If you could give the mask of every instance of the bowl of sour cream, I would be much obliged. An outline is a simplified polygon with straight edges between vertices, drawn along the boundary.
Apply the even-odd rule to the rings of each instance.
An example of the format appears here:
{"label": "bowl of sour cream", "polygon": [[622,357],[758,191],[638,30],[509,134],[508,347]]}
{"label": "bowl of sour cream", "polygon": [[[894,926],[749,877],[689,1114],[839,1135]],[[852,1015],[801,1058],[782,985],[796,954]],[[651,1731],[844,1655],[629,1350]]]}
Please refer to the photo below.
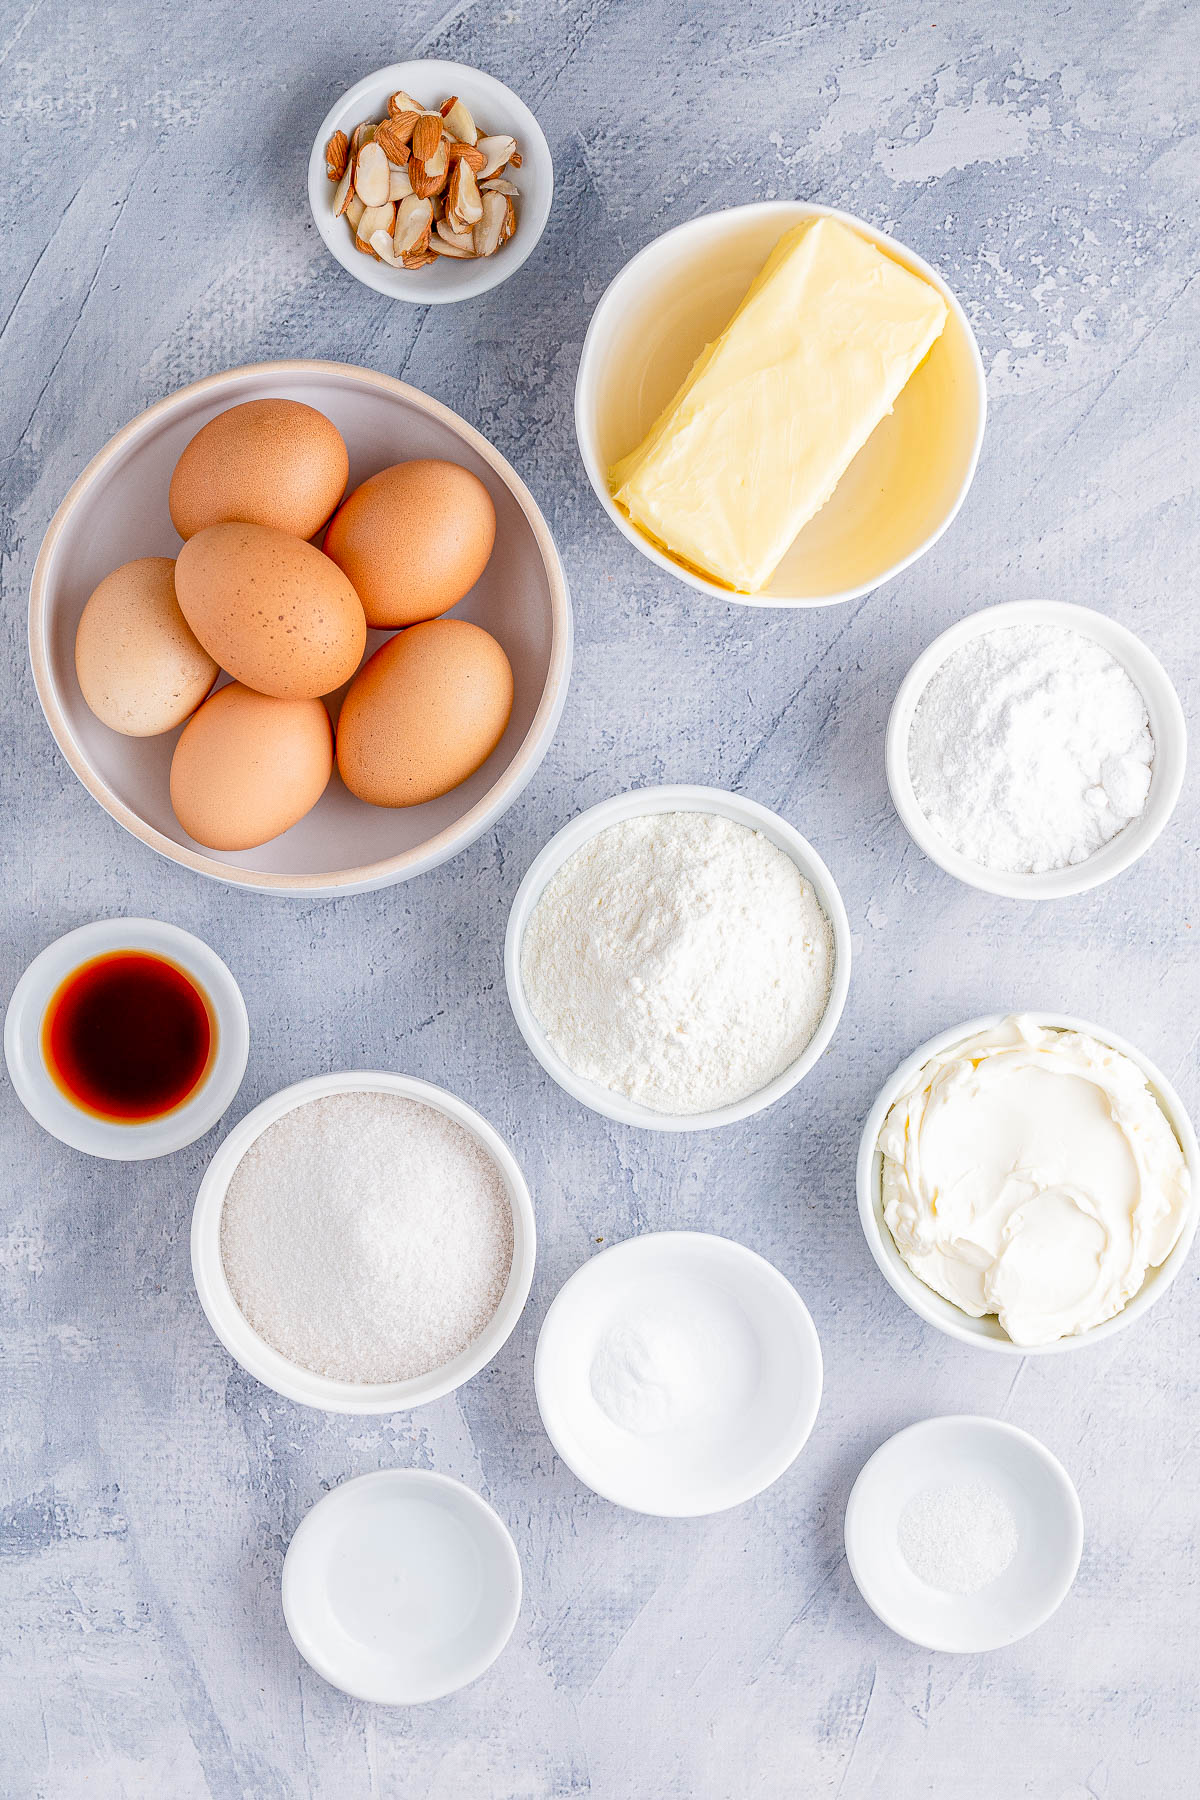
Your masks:
{"label": "bowl of sour cream", "polygon": [[1135,1046],[1106,1029],[1066,1015],[1029,1013],[976,1019],[939,1035],[916,1050],[886,1082],[864,1126],[857,1166],[858,1208],[867,1242],[886,1281],[916,1314],[952,1337],[991,1350],[1022,1355],[1072,1350],[1110,1336],[1145,1313],[1164,1293],[1184,1260],[1196,1231],[1200,1152],[1191,1122],[1173,1086]]}

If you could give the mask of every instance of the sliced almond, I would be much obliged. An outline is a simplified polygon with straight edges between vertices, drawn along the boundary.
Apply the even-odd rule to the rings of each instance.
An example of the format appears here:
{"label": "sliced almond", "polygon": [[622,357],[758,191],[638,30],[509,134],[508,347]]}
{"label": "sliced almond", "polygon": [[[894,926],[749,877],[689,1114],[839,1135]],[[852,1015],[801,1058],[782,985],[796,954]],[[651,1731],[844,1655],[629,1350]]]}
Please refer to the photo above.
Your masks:
{"label": "sliced almond", "polygon": [[346,212],[353,195],[353,163],[348,163],[335,191],[333,203],[334,217],[340,217]]}
{"label": "sliced almond", "polygon": [[508,202],[505,196],[494,192],[482,195],[482,212],[480,220],[474,228],[474,245],[476,254],[481,257],[491,255],[499,248],[506,218]]}
{"label": "sliced almond", "polygon": [[513,199],[509,196],[505,196],[506,202],[506,212],[504,224],[501,235],[501,246],[505,243],[514,235],[516,228],[516,214]]}
{"label": "sliced almond", "polygon": [[419,101],[403,90],[398,90],[388,98],[388,114],[394,118],[407,113],[412,113],[416,117],[421,115],[425,110]]}
{"label": "sliced almond", "polygon": [[492,136],[478,139],[476,148],[485,154],[486,162],[479,175],[484,179],[501,171],[517,153],[516,140],[510,136]]}
{"label": "sliced almond", "polygon": [[358,154],[355,165],[354,184],[356,192],[368,208],[377,207],[387,202],[390,186],[390,171],[387,157],[382,147],[373,141],[364,145]]}
{"label": "sliced almond", "polygon": [[431,200],[414,195],[400,201],[397,208],[393,239],[394,252],[398,256],[403,256],[428,241],[433,215]]}
{"label": "sliced almond", "polygon": [[440,174],[430,174],[426,165],[413,155],[408,166],[408,172],[413,192],[420,197],[429,198],[441,194],[446,187],[449,179],[448,168],[443,170]]}
{"label": "sliced almond", "polygon": [[425,162],[435,155],[442,138],[442,120],[440,114],[423,112],[414,125],[411,143],[413,155]]}
{"label": "sliced almond", "polygon": [[520,191],[513,183],[501,176],[495,176],[479,182],[481,193],[488,192],[497,192],[512,197],[517,196]]}
{"label": "sliced almond", "polygon": [[450,101],[443,103],[442,112],[445,130],[455,139],[473,147],[477,143],[478,133],[475,122],[469,110],[461,99],[453,96]]}
{"label": "sliced almond", "polygon": [[433,263],[436,259],[431,250],[419,248],[401,258],[402,265],[407,269],[416,270]]}
{"label": "sliced almond", "polygon": [[[456,232],[443,217],[436,222],[436,237],[453,248],[469,255],[475,255],[473,232],[462,233]],[[431,246],[436,247],[435,241],[431,239]]]}
{"label": "sliced almond", "polygon": [[391,234],[395,223],[395,207],[390,201],[382,205],[365,208],[356,228],[356,235],[364,241],[369,243],[374,233],[381,230]]}
{"label": "sliced almond", "polygon": [[374,121],[361,121],[355,128],[349,140],[349,153],[351,158],[356,157],[360,149],[374,138],[376,127]]}
{"label": "sliced almond", "polygon": [[[412,127],[418,115],[402,115],[398,118],[389,118],[381,122],[376,131],[374,140],[383,148],[390,161],[401,163],[407,162],[409,156]],[[406,118],[408,123],[405,129]]]}
{"label": "sliced almond", "polygon": [[459,157],[453,163],[448,186],[445,213],[448,222],[455,231],[465,232],[473,228],[482,218],[482,200],[473,170]]}
{"label": "sliced almond", "polygon": [[440,237],[431,237],[428,248],[431,254],[454,259],[473,259],[476,254],[473,248],[463,248]]}
{"label": "sliced almond", "polygon": [[449,165],[448,146],[448,140],[442,138],[439,143],[433,155],[424,161],[425,176],[433,178],[439,177],[447,173]]}
{"label": "sliced almond", "polygon": [[372,235],[370,239],[370,247],[378,258],[384,263],[392,267],[402,267],[401,259],[395,255],[392,237],[387,231],[377,230]]}
{"label": "sliced almond", "polygon": [[392,202],[396,202],[412,194],[413,188],[408,169],[394,164],[389,164],[389,173],[390,183],[389,198]]}
{"label": "sliced almond", "polygon": [[345,210],[345,215],[351,230],[357,232],[357,227],[366,209],[362,201],[357,194],[352,194]]}
{"label": "sliced almond", "polygon": [[340,182],[347,168],[349,147],[347,135],[341,130],[334,132],[329,139],[325,148],[326,167],[328,178],[333,181]]}
{"label": "sliced almond", "polygon": [[520,152],[515,150],[509,160],[509,165],[514,169],[519,170],[523,164],[523,158]]}
{"label": "sliced almond", "polygon": [[478,175],[484,166],[486,159],[483,153],[473,145],[464,142],[452,141],[448,146],[448,154],[451,160],[460,158]]}

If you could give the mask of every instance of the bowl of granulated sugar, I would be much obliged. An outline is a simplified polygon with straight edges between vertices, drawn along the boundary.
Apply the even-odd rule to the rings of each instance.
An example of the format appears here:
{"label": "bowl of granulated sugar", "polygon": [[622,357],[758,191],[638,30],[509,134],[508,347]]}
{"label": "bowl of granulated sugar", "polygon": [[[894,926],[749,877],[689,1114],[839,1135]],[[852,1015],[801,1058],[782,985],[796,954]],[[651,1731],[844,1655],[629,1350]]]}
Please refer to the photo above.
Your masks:
{"label": "bowl of granulated sugar", "polygon": [[406,1410],[456,1390],[490,1362],[509,1338],[529,1296],[535,1253],[535,1222],[530,1194],[512,1154],[493,1128],[462,1100],[428,1083],[387,1072],[354,1072],[318,1077],[290,1086],[256,1108],[224,1140],[203,1179],[192,1218],[192,1269],[200,1303],[216,1335],[243,1369],[283,1396],[328,1411],[365,1414]]}

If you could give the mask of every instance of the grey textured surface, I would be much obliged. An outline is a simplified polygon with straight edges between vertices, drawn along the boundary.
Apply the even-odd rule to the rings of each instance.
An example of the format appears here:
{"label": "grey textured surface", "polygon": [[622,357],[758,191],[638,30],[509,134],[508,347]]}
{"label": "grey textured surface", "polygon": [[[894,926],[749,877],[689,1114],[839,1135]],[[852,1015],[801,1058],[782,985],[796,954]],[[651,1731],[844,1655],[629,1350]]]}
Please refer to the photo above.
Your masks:
{"label": "grey textured surface", "polygon": [[[1196,1791],[1195,1647],[1200,1623],[1197,1259],[1140,1329],[1067,1359],[989,1359],[920,1326],[877,1277],[854,1216],[853,1161],[859,1124],[883,1076],[930,1032],[1000,1005],[1059,1006],[1126,1032],[1196,1101],[1195,782],[1152,854],[1108,889],[1041,909],[989,899],[945,878],[908,843],[885,794],[880,733],[896,682],[930,636],[979,604],[1041,593],[1092,602],[1144,633],[1189,700],[1200,674],[1195,602],[1196,14],[1186,0],[1032,6],[600,0],[238,5],[9,0],[1,8],[4,634],[5,985],[57,933],[97,915],[150,911],[201,934],[226,957],[245,989],[254,1033],[249,1072],[229,1122],[289,1080],[338,1066],[390,1066],[444,1083],[478,1106],[512,1143],[536,1197],[542,1250],[530,1308],[502,1357],[457,1397],[377,1424],[323,1417],[274,1398],[234,1368],[203,1321],[190,1284],[186,1227],[200,1174],[218,1136],[151,1166],[90,1163],[43,1136],[4,1088],[0,1303],[4,1399],[0,1497],[0,1790],[5,1796],[506,1797],[974,1796],[976,1800],[1123,1800]],[[542,770],[499,828],[452,864],[407,886],[340,903],[285,905],[203,884],[136,845],[92,803],[55,754],[25,667],[23,601],[41,530],[82,463],[137,410],[188,379],[240,362],[307,352],[400,373],[459,410],[511,456],[548,512],[574,584],[579,650],[564,722]],[[768,614],[711,602],[662,576],[619,539],[585,487],[570,426],[573,371],[591,305],[620,263],[662,229],[720,204],[780,193],[831,201],[895,232],[946,272],[977,324],[992,409],[979,477],[958,523],[918,568],[865,602],[821,614]],[[668,778],[729,785],[781,810],[816,842],[843,886],[858,961],[844,1022],[819,1069],[771,1113],[725,1133],[672,1141],[606,1125],[552,1087],[522,1048],[504,1002],[500,951],[507,905],[534,851],[576,810],[625,787]],[[825,1404],[806,1454],[760,1501],[708,1522],[643,1521],[589,1496],[553,1458],[533,1405],[531,1349],[549,1298],[597,1242],[670,1225],[715,1228],[767,1254],[809,1301],[827,1355]],[[547,237],[518,277],[474,305],[422,315],[351,283],[322,250],[304,206],[304,169],[313,130],[333,97],[372,67],[425,51],[481,64],[516,87],[542,119],[560,182]],[[883,1436],[921,1415],[957,1409],[1002,1414],[1043,1437],[1079,1483],[1088,1538],[1075,1592],[1040,1634],[986,1660],[929,1655],[889,1635],[859,1600],[841,1552],[841,1512],[854,1473]],[[524,1612],[507,1655],[469,1691],[420,1711],[387,1713],[347,1701],[298,1661],[278,1609],[280,1556],[300,1516],[332,1482],[391,1463],[441,1468],[486,1493],[513,1528],[527,1576]]]}

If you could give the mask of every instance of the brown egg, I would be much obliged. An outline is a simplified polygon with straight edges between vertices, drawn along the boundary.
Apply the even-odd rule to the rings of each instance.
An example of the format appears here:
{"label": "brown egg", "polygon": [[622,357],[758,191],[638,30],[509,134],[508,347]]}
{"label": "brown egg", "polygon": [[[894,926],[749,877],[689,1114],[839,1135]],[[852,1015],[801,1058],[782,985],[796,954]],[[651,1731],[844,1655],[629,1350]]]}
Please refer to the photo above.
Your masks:
{"label": "brown egg", "polygon": [[328,714],[318,698],[285,700],[267,697],[234,682],[213,694],[187,724],[175,748],[170,775],[171,803],[181,826],[195,841],[214,849],[228,851],[253,848],[279,835],[311,810],[323,793],[332,772],[333,736]]}
{"label": "brown egg", "polygon": [[195,638],[179,607],[175,592],[173,559],[147,556],[124,564],[105,577],[86,603],[77,628],[75,647],[76,672],[85,702],[101,721],[117,732],[134,737],[152,736],[174,728],[195,711],[217,678],[218,665]]}
{"label": "brown egg", "polygon": [[177,531],[186,540],[208,526],[232,520],[269,526],[307,540],[327,521],[345,490],[349,466],[345,442],[331,421],[312,407],[288,399],[263,399],[243,403],[220,414],[201,429],[183,451],[172,476],[167,504]]}
{"label": "brown egg", "polygon": [[415,625],[391,638],[366,662],[346,694],[338,725],[337,762],[344,784],[359,797],[376,805],[397,807],[419,804],[453,789],[479,768],[500,741],[510,716],[513,697],[513,673],[503,649],[485,630],[463,620],[442,620]]}
{"label": "brown egg", "polygon": [[210,526],[187,541],[177,558],[175,580],[179,606],[199,642],[240,683],[277,698],[309,698],[332,692],[355,672],[365,647],[366,623],[358,597],[346,577],[320,550],[289,534],[260,525],[233,523]]}
{"label": "brown egg", "polygon": [[469,470],[445,461],[418,460],[394,465],[369,478],[349,495],[330,523],[324,542],[325,552],[344,570],[360,596],[370,626],[393,629],[436,618],[461,600],[482,574],[494,547],[496,512],[486,488]]}

